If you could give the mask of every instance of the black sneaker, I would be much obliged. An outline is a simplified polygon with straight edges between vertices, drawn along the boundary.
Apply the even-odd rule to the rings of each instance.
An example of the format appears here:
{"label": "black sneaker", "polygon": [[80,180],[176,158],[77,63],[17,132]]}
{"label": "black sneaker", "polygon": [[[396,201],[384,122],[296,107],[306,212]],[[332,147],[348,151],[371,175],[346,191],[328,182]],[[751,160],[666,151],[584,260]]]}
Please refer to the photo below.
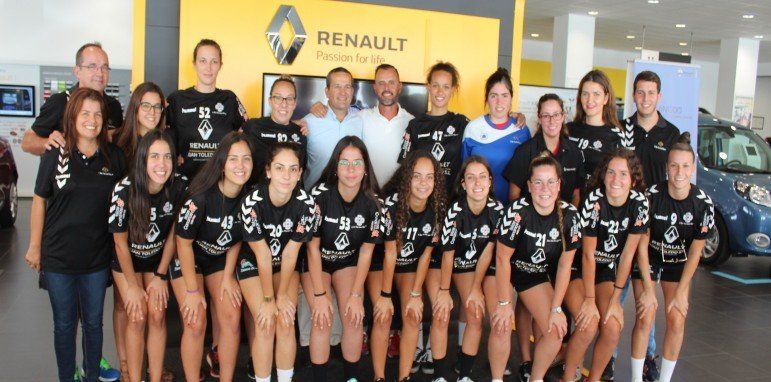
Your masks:
{"label": "black sneaker", "polygon": [[513,373],[510,366],[509,362],[507,360],[506,368],[505,366],[504,372],[504,376],[511,376]]}
{"label": "black sneaker", "polygon": [[532,371],[532,362],[528,361],[521,363],[519,370],[519,381],[522,382],[528,382]]}
{"label": "black sneaker", "polygon": [[614,381],[615,358],[616,357],[612,357],[609,361],[604,370],[602,374],[601,379],[603,381]]}
{"label": "black sneaker", "polygon": [[653,382],[658,381],[660,373],[656,363],[656,359],[660,357],[658,356],[650,357],[646,356],[644,363],[643,372],[643,380],[647,382]]}
{"label": "black sneaker", "polygon": [[247,377],[251,380],[255,381],[256,379],[255,371],[254,370],[253,361],[252,357],[249,357],[246,367],[247,371]]}
{"label": "black sneaker", "polygon": [[219,378],[219,365],[217,347],[213,345],[209,350],[206,355],[206,361],[209,368],[209,373],[212,378]]}
{"label": "black sneaker", "polygon": [[435,367],[434,366],[431,349],[425,349],[422,356],[420,360],[420,364],[422,372],[427,375],[433,375]]}

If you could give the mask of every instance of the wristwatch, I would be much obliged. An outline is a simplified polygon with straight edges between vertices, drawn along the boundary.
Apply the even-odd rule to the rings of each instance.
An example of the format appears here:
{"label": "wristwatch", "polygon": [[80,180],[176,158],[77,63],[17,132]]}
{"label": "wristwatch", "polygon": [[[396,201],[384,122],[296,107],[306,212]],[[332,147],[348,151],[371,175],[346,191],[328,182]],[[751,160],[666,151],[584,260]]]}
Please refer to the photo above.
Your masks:
{"label": "wristwatch", "polygon": [[551,312],[555,314],[559,314],[564,312],[563,311],[561,307],[559,306],[551,309]]}
{"label": "wristwatch", "polygon": [[271,296],[263,296],[263,302],[265,303],[269,303],[273,301],[273,297]]}

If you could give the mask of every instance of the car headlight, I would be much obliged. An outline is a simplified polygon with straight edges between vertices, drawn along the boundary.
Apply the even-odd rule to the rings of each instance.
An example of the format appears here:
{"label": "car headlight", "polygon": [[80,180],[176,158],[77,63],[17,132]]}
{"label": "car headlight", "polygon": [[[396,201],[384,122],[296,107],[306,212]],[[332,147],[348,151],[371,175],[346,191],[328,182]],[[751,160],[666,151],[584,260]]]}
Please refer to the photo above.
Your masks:
{"label": "car headlight", "polygon": [[746,199],[754,203],[765,206],[771,207],[771,192],[765,188],[759,185],[742,181],[735,181],[735,188],[738,194]]}

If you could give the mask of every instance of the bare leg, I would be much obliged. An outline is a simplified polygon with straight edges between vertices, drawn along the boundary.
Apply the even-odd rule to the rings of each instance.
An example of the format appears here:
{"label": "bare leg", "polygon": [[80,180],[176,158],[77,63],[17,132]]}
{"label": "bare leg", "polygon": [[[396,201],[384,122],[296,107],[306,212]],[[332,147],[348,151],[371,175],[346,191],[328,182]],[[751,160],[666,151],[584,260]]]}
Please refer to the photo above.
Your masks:
{"label": "bare leg", "polygon": [[[373,319],[370,338],[370,349],[374,372],[375,379],[380,378],[385,378],[385,371],[386,359],[389,337],[389,332],[392,318],[390,317],[384,322],[378,322]],[[373,271],[368,273],[367,284],[367,288],[373,303],[379,298],[382,286],[382,271]]]}
{"label": "bare leg", "polygon": [[[511,347],[511,332],[500,333],[491,328],[488,343],[488,354],[491,371],[491,375],[493,379],[503,379],[505,367],[510,355]],[[483,285],[483,289],[485,297],[488,315],[492,314],[498,305],[498,296],[495,278],[490,276],[484,278]]]}
{"label": "bare leg", "polygon": [[[158,299],[158,294],[154,289],[149,293],[147,307],[147,339],[146,343],[149,374],[149,378],[151,382],[160,382],[162,378],[165,350],[167,338],[166,315],[166,310],[162,305],[159,309],[155,309],[155,303]],[[155,276],[151,273],[142,273],[144,285],[148,285]]]}
{"label": "bare leg", "polygon": [[360,360],[363,341],[363,326],[352,323],[346,315],[345,309],[353,289],[353,285],[351,281],[355,279],[357,267],[348,267],[337,271],[332,276],[332,283],[333,283],[342,325],[342,335],[341,346],[344,359],[349,362],[356,362]]}
{"label": "bare leg", "polygon": [[114,293],[113,320],[113,328],[115,339],[117,355],[118,355],[122,377],[129,381],[129,374],[125,340],[126,327],[128,320],[126,311],[118,287],[113,288]]}
{"label": "bare leg", "polygon": [[[196,323],[190,325],[184,324],[180,350],[186,382],[199,382],[204,340],[207,322],[205,311],[203,309]],[[186,287],[184,283],[184,279],[180,277],[171,282],[179,306],[183,305],[184,298],[186,294]],[[196,273],[197,285],[198,290],[203,291],[204,287],[203,275]]]}
{"label": "bare leg", "polygon": [[[588,347],[591,343],[595,336],[597,331],[597,322],[591,322],[585,330],[575,329],[570,338],[565,356],[565,370],[563,377],[563,381],[574,381],[577,368],[581,365]],[[577,317],[584,299],[584,287],[581,279],[577,279],[570,282],[564,299],[564,303],[573,318]]]}
{"label": "bare leg", "polygon": [[220,285],[225,271],[221,271],[208,275],[205,280],[210,297],[210,303],[212,307],[212,316],[216,315],[218,319],[212,322],[214,326],[220,325],[219,333],[218,354],[220,369],[220,380],[224,382],[232,381],[234,373],[237,354],[240,341],[240,321],[241,311],[240,307],[234,307],[228,295],[221,299],[220,292]]}
{"label": "bare leg", "polygon": [[663,358],[667,360],[674,361],[678,359],[683,340],[685,323],[685,317],[676,308],[666,313],[666,308],[672,301],[675,297],[679,282],[670,282],[662,281],[661,284],[665,301],[664,308],[665,306],[667,328],[666,329],[663,354]]}
{"label": "bare leg", "polygon": [[[432,357],[435,359],[442,359],[446,357],[447,350],[449,318],[447,321],[440,321],[432,316],[429,337],[431,348]],[[429,269],[425,282],[425,287],[432,307],[435,302],[439,291],[441,279],[441,269]]]}
{"label": "bare leg", "polygon": [[250,341],[250,352],[256,377],[261,378],[270,378],[273,362],[273,354],[275,334],[275,323],[267,328],[259,327],[255,327],[255,316],[259,310],[264,295],[261,286],[259,277],[252,277],[239,281],[244,299],[252,318],[251,320],[254,334]]}
{"label": "bare leg", "polygon": [[530,380],[542,380],[552,362],[558,353],[561,347],[562,338],[556,329],[549,330],[548,324],[551,313],[551,302],[554,292],[550,284],[545,282],[520,293],[519,295],[522,299],[525,306],[532,314],[541,334],[536,344],[533,360],[533,366]]}
{"label": "bare leg", "polygon": [[[278,318],[276,328],[276,335],[275,358],[276,368],[282,370],[288,370],[293,369],[297,350],[297,342],[295,336],[295,319],[288,323]],[[297,306],[299,294],[299,274],[295,271],[290,280],[287,292],[289,298],[294,305]],[[279,274],[273,274],[274,290],[278,290],[280,277]]]}
{"label": "bare leg", "polygon": [[[318,365],[324,364],[329,361],[330,347],[331,326],[317,326],[313,324],[310,334],[310,359],[312,363]],[[303,289],[305,296],[311,296],[307,299],[311,312],[314,312],[316,302],[314,296],[314,290],[311,280],[310,273],[306,272],[301,275]],[[322,273],[322,279],[325,290],[331,293],[331,276],[327,273]],[[325,299],[330,296],[324,296]]]}
{"label": "bare leg", "polygon": [[[589,378],[590,381],[594,381],[599,380],[615,349],[619,339],[622,328],[622,324],[614,319],[610,319],[606,324],[599,323],[599,336],[595,344]],[[596,294],[596,299],[601,321],[608,309],[611,297],[613,293],[613,282],[603,282],[595,286]]]}
{"label": "bare leg", "polygon": [[411,298],[410,294],[416,275],[413,271],[412,273],[396,273],[394,276],[401,302],[402,316],[402,324],[400,340],[400,350],[398,379],[402,380],[410,375],[411,370],[417,348],[419,326],[423,323],[418,321],[412,316],[408,316],[406,307]]}

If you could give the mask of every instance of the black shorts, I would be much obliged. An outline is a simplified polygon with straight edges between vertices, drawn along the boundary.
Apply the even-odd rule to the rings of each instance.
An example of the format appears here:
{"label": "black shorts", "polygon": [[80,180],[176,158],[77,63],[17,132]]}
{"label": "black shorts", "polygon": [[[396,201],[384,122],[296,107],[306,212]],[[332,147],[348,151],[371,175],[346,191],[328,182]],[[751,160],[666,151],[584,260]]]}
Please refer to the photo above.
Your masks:
{"label": "black shorts", "polygon": [[[350,267],[356,267],[358,264],[358,260],[357,256],[352,256],[340,261],[333,262],[324,260],[323,257],[321,262],[322,268],[322,272],[330,274],[330,275],[336,272],[336,271]],[[300,265],[300,273],[308,273],[309,269],[306,256],[303,260]],[[381,268],[382,270],[382,263]]]}
{"label": "black shorts", "polygon": [[417,258],[417,260],[409,264],[399,266],[398,264],[395,266],[394,273],[413,273],[417,272],[417,268],[420,261]]}
{"label": "black shorts", "polygon": [[[685,265],[685,263],[674,263],[665,265],[659,264],[650,264],[650,274],[653,282],[658,282],[662,281],[669,282],[680,282]],[[641,275],[636,264],[634,264],[631,275],[632,279],[641,280]]]}
{"label": "black shorts", "polygon": [[512,266],[511,273],[511,282],[518,293],[520,293],[543,283],[551,283],[551,279],[548,273],[529,273],[518,270]]}
{"label": "black shorts", "polygon": [[429,269],[441,269],[441,265],[443,254],[443,250],[439,247],[434,247],[431,253],[431,257],[429,265]]}
{"label": "black shorts", "polygon": [[370,266],[370,272],[377,271],[383,271],[384,249],[384,243],[379,243],[375,245],[373,251],[372,258]]}
{"label": "black shorts", "polygon": [[[617,263],[611,263],[611,264],[596,264],[595,271],[595,285],[599,284],[603,282],[616,282],[616,275]],[[612,267],[610,265],[612,264]]]}
{"label": "black shorts", "polygon": [[[141,273],[151,273],[156,271],[161,259],[161,256],[153,256],[149,258],[143,259],[137,258],[133,256],[131,258],[134,272]],[[113,257],[110,266],[112,271],[122,273],[121,267],[117,257]]]}
{"label": "black shorts", "polygon": [[[259,276],[258,264],[254,253],[250,251],[246,252],[242,251],[239,254],[236,266],[236,276],[238,280],[246,280],[246,279]],[[305,263],[304,256],[302,260],[298,253],[298,259],[295,265],[294,271],[300,271],[301,267],[301,263]],[[272,267],[272,273],[275,275],[280,273],[281,269],[281,264]]]}
{"label": "black shorts", "polygon": [[[214,273],[224,270],[226,260],[226,256],[223,255],[218,257],[204,256],[195,256],[195,271],[197,274],[201,274],[205,277]],[[176,257],[169,266],[169,279],[172,280],[182,277],[181,266],[179,261]]]}

